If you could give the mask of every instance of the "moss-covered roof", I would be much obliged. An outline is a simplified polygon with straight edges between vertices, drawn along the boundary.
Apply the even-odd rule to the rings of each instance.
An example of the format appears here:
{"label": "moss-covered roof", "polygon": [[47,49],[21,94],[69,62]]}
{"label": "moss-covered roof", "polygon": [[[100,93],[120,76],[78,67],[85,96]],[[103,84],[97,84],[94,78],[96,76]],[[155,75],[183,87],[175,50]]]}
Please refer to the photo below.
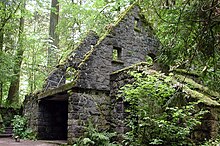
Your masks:
{"label": "moss-covered roof", "polygon": [[219,95],[220,94],[211,90],[207,91],[208,87],[206,87],[202,85],[197,83],[193,80],[189,78],[176,74],[175,73],[172,80],[173,84],[179,84],[179,85],[182,89],[182,91],[189,95],[193,98],[197,100],[198,103],[202,103],[209,106],[220,107],[220,105],[215,99],[216,97],[219,98],[220,96],[216,96],[217,95]]}
{"label": "moss-covered roof", "polygon": [[[220,103],[217,100],[215,100],[220,98],[220,94],[218,92],[211,90],[207,87],[194,81],[194,80],[188,77],[181,75],[177,73],[174,73],[171,80],[172,85],[177,85],[182,88],[182,91],[186,94],[188,94],[191,98],[195,99],[198,103],[202,103],[208,106],[219,107],[220,107]],[[124,69],[113,72],[111,75],[115,75],[123,72],[127,73],[130,69],[130,71],[135,71],[138,69],[144,73],[147,74],[153,74],[157,73],[161,74],[161,78],[164,79],[167,77],[164,73],[161,73],[155,70],[151,69],[151,65],[150,67],[149,64],[145,62],[140,62],[142,63],[138,63]],[[192,76],[194,76],[193,74]]]}
{"label": "moss-covered roof", "polygon": [[189,85],[188,86],[194,90],[196,90],[202,92],[203,94],[207,94],[208,95],[217,98],[215,97],[220,97],[220,94],[217,92],[212,90],[205,86],[203,86],[203,85],[196,82],[192,79],[182,75],[176,74],[175,77],[176,78],[180,81],[185,83]]}

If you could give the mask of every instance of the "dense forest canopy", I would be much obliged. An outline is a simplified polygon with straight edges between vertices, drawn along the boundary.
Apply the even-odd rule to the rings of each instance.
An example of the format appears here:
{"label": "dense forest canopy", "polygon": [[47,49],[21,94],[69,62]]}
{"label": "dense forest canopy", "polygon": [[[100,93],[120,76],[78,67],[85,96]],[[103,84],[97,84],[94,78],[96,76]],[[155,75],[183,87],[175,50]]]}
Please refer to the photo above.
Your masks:
{"label": "dense forest canopy", "polygon": [[[57,64],[62,62],[86,34],[90,30],[95,30],[100,36],[104,33],[109,25],[113,25],[119,14],[124,11],[127,6],[135,1],[133,0],[50,0],[1,0],[0,3],[0,67],[0,104],[10,106],[21,105],[25,95],[35,91],[41,89],[44,79]],[[220,32],[220,2],[216,0],[139,0],[140,7],[142,8],[142,12],[156,36],[161,42],[160,55],[156,60],[168,66],[170,70],[181,69],[185,69],[189,72],[195,72],[200,75],[202,83],[210,87],[215,90],[219,90],[220,64],[219,48]]]}

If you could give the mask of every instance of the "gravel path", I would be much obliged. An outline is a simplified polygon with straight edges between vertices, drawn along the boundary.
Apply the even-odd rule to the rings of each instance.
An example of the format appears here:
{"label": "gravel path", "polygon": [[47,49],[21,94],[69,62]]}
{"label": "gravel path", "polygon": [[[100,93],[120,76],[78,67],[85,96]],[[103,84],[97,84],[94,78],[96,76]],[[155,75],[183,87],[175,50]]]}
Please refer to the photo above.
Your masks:
{"label": "gravel path", "polygon": [[15,140],[11,138],[0,138],[0,146],[58,146],[58,144],[52,144],[48,141],[44,141],[40,140],[36,141],[26,140],[20,140],[20,142],[15,142]]}

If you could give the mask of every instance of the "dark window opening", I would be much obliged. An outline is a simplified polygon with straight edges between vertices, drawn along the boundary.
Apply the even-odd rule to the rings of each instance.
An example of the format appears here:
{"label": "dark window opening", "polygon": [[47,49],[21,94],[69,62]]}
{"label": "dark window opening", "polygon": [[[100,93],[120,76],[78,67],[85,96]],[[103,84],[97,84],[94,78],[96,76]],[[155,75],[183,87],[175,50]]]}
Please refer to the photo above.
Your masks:
{"label": "dark window opening", "polygon": [[153,65],[153,63],[154,63],[156,59],[156,55],[152,53],[149,53],[149,54],[145,56],[145,60],[148,64]]}
{"label": "dark window opening", "polygon": [[141,29],[139,28],[140,24],[140,22],[138,18],[134,18],[134,31],[139,32],[141,32]]}
{"label": "dark window opening", "polygon": [[113,46],[115,47],[113,47],[113,52],[112,57],[113,61],[116,61],[121,60],[122,53],[122,49],[118,47]]}
{"label": "dark window opening", "polygon": [[152,53],[148,53],[148,56],[150,56],[154,62],[156,59],[156,55]]}

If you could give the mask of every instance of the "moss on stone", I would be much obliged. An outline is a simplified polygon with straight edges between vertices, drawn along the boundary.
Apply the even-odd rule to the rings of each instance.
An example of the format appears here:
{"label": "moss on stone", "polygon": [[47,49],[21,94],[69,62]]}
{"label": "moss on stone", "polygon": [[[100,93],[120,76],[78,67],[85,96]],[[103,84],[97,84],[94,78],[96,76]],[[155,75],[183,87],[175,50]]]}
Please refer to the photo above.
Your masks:
{"label": "moss on stone", "polygon": [[139,33],[142,31],[137,27],[134,27],[134,30]]}
{"label": "moss on stone", "polygon": [[198,103],[202,103],[209,106],[220,107],[220,105],[217,101],[212,99],[212,96],[207,95],[196,90],[190,88],[187,84],[181,83],[181,81],[179,81],[179,79],[175,77],[176,75],[172,78],[171,82],[173,82],[171,83],[175,85],[176,84],[182,88],[182,91],[189,95],[190,97],[196,99]]}
{"label": "moss on stone", "polygon": [[145,62],[139,62],[141,63],[137,63],[131,66],[123,68],[124,69],[118,70],[116,71],[111,73],[111,75],[117,74],[124,71],[129,71],[127,70],[133,69],[139,66],[151,66],[149,63]]}
{"label": "moss on stone", "polygon": [[191,76],[200,77],[201,76],[198,72],[194,71],[188,71],[184,69],[174,69],[173,72],[175,73],[187,75]]}
{"label": "moss on stone", "polygon": [[199,91],[209,95],[212,96],[219,98],[220,96],[220,94],[219,93],[212,90],[207,87],[204,86],[196,82],[192,79],[181,75],[175,75],[177,79],[181,82],[184,82],[189,85],[195,90],[199,90]]}
{"label": "moss on stone", "polygon": [[119,18],[118,19],[115,23],[115,27],[116,26],[122,21],[132,8],[134,8],[134,6],[138,6],[137,0],[136,2],[135,2],[126,9],[125,11],[120,14],[119,13]]}
{"label": "moss on stone", "polygon": [[56,94],[61,93],[65,91],[67,91],[74,87],[74,86],[76,83],[76,81],[74,81],[69,83],[68,83],[56,88],[47,90],[48,91],[43,92],[38,94],[38,100],[43,99],[43,98],[51,96]]}
{"label": "moss on stone", "polygon": [[[192,98],[196,99],[198,103],[202,103],[209,106],[219,107],[220,105],[217,101],[212,98],[215,97],[219,97],[219,93],[211,90],[209,88],[195,82],[193,79],[187,78],[181,75],[176,74],[172,77],[171,82],[172,85],[178,84],[186,94],[187,94]],[[113,72],[111,75],[117,74],[121,72],[127,72],[130,70],[132,70],[137,69],[138,65],[139,67],[143,67],[141,71],[143,72],[146,71],[150,74],[156,74],[154,73],[161,74],[160,78],[162,79],[160,80],[164,80],[168,77],[165,75],[155,70],[150,69],[150,65],[149,64],[145,62],[141,62],[117,71]]]}
{"label": "moss on stone", "polygon": [[211,97],[199,92],[195,90],[190,89],[188,86],[183,86],[183,91],[187,93],[193,98],[197,99],[198,101],[196,102],[200,103],[204,103],[205,105],[217,107],[217,106],[220,107],[220,104],[216,101],[212,99],[211,98]]}
{"label": "moss on stone", "polygon": [[78,67],[80,68],[89,58],[94,51],[99,45],[107,36],[108,35],[114,30],[114,28],[118,26],[118,25],[124,18],[128,13],[134,6],[138,6],[137,1],[135,2],[127,8],[124,12],[120,14],[118,19],[113,25],[111,29],[106,30],[106,31],[102,37],[100,37],[100,38],[94,47],[92,47],[90,51],[87,52],[84,56],[84,58],[81,62]]}

